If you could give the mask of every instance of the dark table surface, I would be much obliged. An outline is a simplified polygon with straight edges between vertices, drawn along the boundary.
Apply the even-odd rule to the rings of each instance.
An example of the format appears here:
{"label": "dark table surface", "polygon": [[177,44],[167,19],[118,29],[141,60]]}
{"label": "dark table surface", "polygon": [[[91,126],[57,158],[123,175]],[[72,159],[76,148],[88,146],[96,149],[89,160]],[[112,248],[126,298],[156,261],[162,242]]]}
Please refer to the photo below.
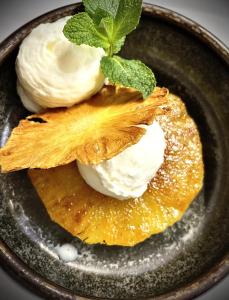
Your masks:
{"label": "dark table surface", "polygon": [[[229,47],[229,0],[155,0],[151,1],[149,0],[146,2],[155,4],[169,8],[190,18],[197,22],[206,28],[225,43]],[[0,42],[20,26],[34,18],[48,11],[56,8],[62,6],[77,2],[79,1],[59,0],[19,0],[0,0]],[[0,300],[35,300],[42,299],[26,289],[8,275],[4,270],[0,269]],[[229,300],[229,276],[216,286],[201,296],[196,299],[200,300]]]}

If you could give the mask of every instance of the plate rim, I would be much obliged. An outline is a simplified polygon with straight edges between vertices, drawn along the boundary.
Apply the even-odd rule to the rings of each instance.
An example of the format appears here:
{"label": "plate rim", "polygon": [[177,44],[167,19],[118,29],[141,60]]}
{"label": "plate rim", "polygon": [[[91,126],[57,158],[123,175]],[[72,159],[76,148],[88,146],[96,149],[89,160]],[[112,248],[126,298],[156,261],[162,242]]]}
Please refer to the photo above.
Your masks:
{"label": "plate rim", "polygon": [[[52,298],[65,300],[104,299],[104,298],[93,297],[87,298],[83,295],[76,295],[69,290],[54,283],[44,278],[29,267],[8,247],[4,241],[0,237],[0,261],[4,268],[6,270],[28,288],[40,296],[48,296]],[[143,14],[159,18],[175,25],[187,31],[199,39],[206,44],[222,58],[229,68],[229,50],[227,46],[215,36],[196,22],[172,10],[156,5],[145,3],[143,5]],[[181,287],[170,292],[153,298],[149,297],[144,299],[167,300],[177,299],[182,300],[193,299],[208,290],[229,274],[229,253],[223,257],[212,267],[206,272],[189,283]],[[77,3],[60,7],[41,15],[22,26],[0,43],[0,65],[7,56],[21,41],[30,31],[34,27],[49,17],[57,18],[59,14],[64,14],[72,13],[73,10],[82,9],[82,3]]]}

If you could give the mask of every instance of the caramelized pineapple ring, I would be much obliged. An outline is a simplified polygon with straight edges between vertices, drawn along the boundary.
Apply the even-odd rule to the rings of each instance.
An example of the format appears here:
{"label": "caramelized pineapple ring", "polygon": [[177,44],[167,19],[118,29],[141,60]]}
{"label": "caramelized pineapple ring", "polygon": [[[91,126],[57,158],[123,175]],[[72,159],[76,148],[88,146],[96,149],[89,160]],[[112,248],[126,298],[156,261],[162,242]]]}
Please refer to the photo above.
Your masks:
{"label": "caramelized pineapple ring", "polygon": [[29,175],[51,218],[69,232],[90,244],[97,243],[105,243],[109,245],[115,245],[132,246],[155,234],[159,233],[179,220],[202,187],[203,176],[204,172],[202,157],[202,149],[198,131],[194,122],[188,115],[184,105],[178,97],[170,94],[168,98],[168,102],[164,107],[164,115],[155,117],[165,132],[167,144],[164,163],[150,184],[147,190],[141,198],[121,201],[103,195],[90,188],[79,175],[75,162],[67,165],[47,170],[30,170]]}

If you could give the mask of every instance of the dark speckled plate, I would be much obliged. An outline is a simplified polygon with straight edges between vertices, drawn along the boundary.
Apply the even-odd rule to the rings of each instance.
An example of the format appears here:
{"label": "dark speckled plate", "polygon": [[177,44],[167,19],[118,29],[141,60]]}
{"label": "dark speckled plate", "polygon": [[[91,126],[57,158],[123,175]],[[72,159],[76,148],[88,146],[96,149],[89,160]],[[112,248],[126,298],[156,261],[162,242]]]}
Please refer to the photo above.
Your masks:
{"label": "dark speckled plate", "polygon": [[[227,48],[205,30],[193,22],[168,10],[155,6],[145,5],[140,27],[128,37],[123,56],[141,59],[155,71],[159,85],[167,86],[170,90],[184,99],[190,113],[198,125],[203,144],[206,177],[203,190],[191,206],[181,221],[161,234],[153,236],[144,242],[132,248],[103,246],[99,245],[89,246],[74,238],[57,225],[52,223],[24,171],[0,176],[1,191],[0,223],[1,243],[1,258],[5,266],[14,271],[28,285],[48,298],[63,299],[83,299],[75,296],[117,299],[140,299],[144,298],[163,299],[189,299],[203,292],[228,273],[229,267],[228,253],[229,231],[229,141],[228,137],[229,127],[229,60]],[[23,108],[16,93],[15,84],[16,78],[14,66],[19,44],[32,28],[40,23],[55,20],[83,9],[80,5],[72,5],[54,11],[40,17],[21,28],[0,45],[0,99],[1,143],[3,144],[10,131],[27,112]],[[78,250],[79,254],[75,262],[67,263],[59,260],[53,247],[66,242],[72,243]]]}

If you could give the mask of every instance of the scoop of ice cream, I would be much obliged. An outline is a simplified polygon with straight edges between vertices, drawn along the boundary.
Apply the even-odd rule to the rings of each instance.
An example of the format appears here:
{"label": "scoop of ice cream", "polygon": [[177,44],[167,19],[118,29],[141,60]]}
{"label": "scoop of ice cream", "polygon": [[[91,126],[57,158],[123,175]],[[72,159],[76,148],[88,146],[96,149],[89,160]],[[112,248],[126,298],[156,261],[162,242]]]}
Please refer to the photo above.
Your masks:
{"label": "scoop of ice cream", "polygon": [[63,32],[63,28],[69,16],[52,23],[40,24],[25,38],[20,47],[19,53],[16,62],[16,70],[18,78],[18,93],[26,107],[33,112],[37,112],[37,109],[50,107],[66,107],[71,106],[88,98],[99,91],[103,85],[105,79],[100,69],[100,60],[106,54],[102,48],[96,48],[85,45],[78,46],[68,41]]}
{"label": "scoop of ice cream", "polygon": [[162,164],[164,160],[164,153],[166,145],[165,140],[164,133],[158,122],[154,121],[152,125],[148,126],[142,126],[147,129],[145,134],[137,144],[133,145],[109,160],[103,161],[102,163],[95,165],[84,165],[79,162],[77,162],[80,173],[88,185],[89,185],[97,191],[101,193],[121,200],[139,197],[146,191],[148,184],[155,175]]}

